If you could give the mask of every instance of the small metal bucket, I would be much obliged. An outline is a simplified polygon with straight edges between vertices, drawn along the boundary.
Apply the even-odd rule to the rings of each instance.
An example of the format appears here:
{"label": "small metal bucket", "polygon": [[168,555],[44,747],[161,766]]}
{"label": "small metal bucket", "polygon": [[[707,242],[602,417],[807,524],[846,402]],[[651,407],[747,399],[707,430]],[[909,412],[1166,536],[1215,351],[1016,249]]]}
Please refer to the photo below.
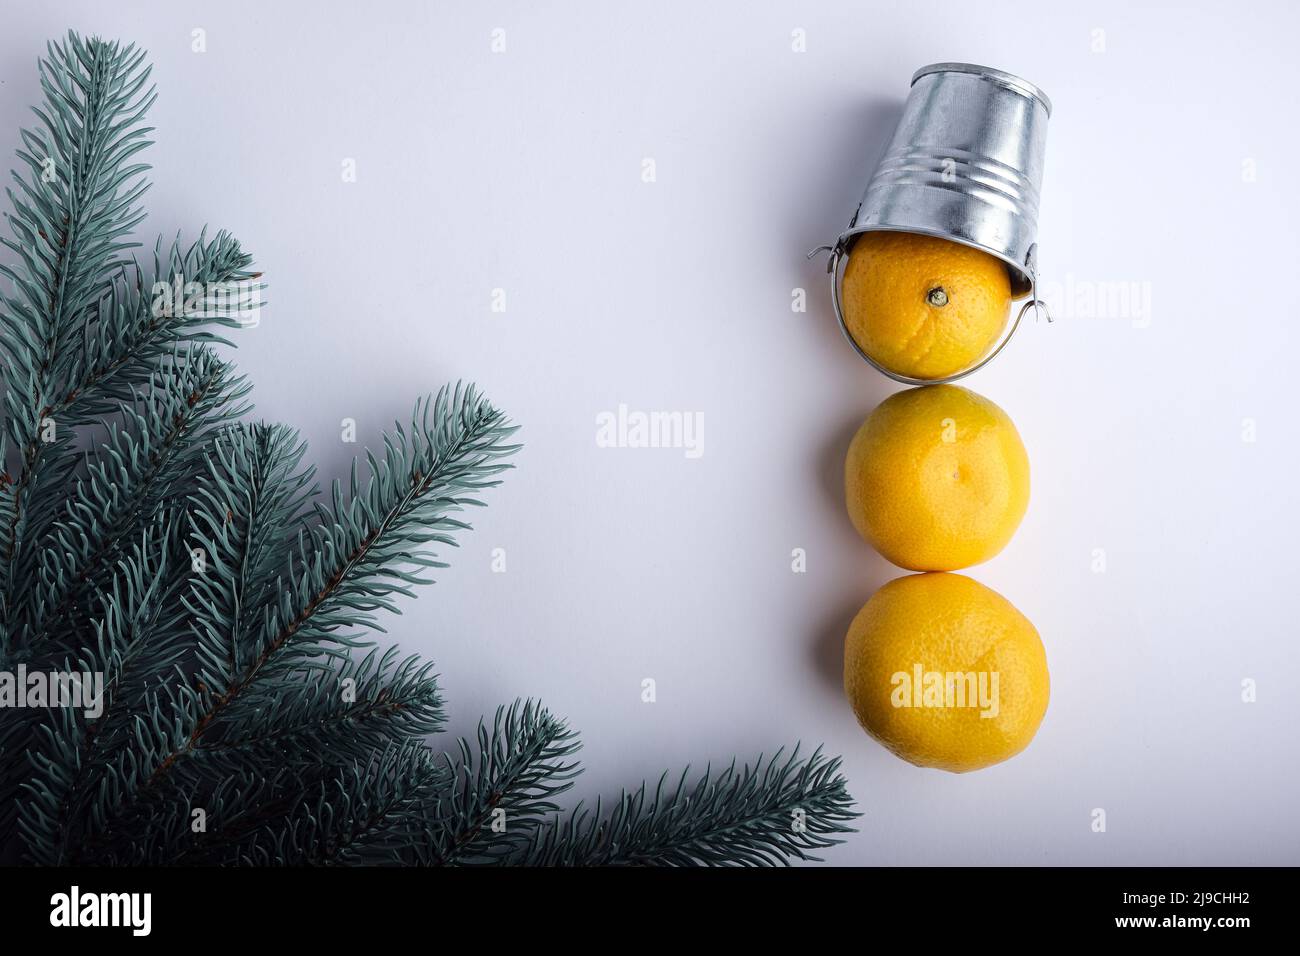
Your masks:
{"label": "small metal bucket", "polygon": [[[958,63],[938,63],[917,70],[897,128],[850,223],[833,246],[822,246],[808,254],[830,251],[829,267],[835,312],[845,337],[862,358],[886,375],[907,385],[955,381],[983,367],[1003,349],[1029,308],[1052,319],[1037,295],[1037,224],[1050,100],[1036,86],[1011,74],[985,67]],[[872,231],[897,231],[937,236],[985,251],[1006,263],[1014,297],[1030,296],[994,349],[972,367],[944,379],[914,379],[888,371],[865,354],[848,332],[841,304],[841,266],[857,236]]]}

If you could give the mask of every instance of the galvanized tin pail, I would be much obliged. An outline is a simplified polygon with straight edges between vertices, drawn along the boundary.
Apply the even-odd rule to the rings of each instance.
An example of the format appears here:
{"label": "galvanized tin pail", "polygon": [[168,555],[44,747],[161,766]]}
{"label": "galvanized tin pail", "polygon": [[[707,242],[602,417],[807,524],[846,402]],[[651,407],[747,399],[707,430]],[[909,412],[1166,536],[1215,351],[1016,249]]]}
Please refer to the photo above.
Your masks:
{"label": "galvanized tin pail", "polygon": [[850,223],[834,244],[812,252],[829,251],[834,307],[845,337],[865,360],[890,377],[908,384],[933,384],[936,380],[916,380],[885,370],[863,352],[847,331],[840,301],[840,268],[856,236],[871,231],[901,231],[936,236],[983,250],[1006,263],[1014,297],[1030,296],[995,348],[973,366],[941,381],[952,381],[974,372],[996,356],[1009,340],[1028,308],[1047,313],[1037,296],[1037,227],[1050,101],[1036,86],[1011,74],[985,67],[958,63],[939,63],[917,70],[897,128]]}

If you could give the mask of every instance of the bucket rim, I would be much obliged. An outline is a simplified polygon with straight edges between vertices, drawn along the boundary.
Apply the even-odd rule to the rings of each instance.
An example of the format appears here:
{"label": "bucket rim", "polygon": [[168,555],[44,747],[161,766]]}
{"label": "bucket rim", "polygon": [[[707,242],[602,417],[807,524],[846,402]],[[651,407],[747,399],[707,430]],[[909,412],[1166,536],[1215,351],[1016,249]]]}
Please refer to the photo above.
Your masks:
{"label": "bucket rim", "polygon": [[993,68],[975,64],[956,62],[942,62],[928,65],[917,70],[912,77],[911,85],[915,85],[918,80],[925,76],[938,73],[966,73],[983,77],[1036,100],[1043,105],[1050,119],[1052,111],[1051,101],[1043,90],[1034,84],[1014,74]]}
{"label": "bucket rim", "polygon": [[895,225],[872,224],[863,226],[855,226],[843,232],[836,244],[846,249],[852,240],[868,232],[896,232],[916,234],[942,239],[990,254],[1007,266],[1011,274],[1013,299],[1019,299],[1031,294],[1037,277],[1029,267],[1029,263],[1018,263],[1005,252],[960,236],[937,229],[925,227],[907,227]]}

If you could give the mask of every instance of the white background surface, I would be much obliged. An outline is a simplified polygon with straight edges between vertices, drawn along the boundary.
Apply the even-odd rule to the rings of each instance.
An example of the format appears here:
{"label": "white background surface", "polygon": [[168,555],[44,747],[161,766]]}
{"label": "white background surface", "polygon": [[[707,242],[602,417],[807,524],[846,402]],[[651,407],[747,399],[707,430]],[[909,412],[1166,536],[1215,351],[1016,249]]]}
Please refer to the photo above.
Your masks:
{"label": "white background surface", "polygon": [[[438,662],[457,733],[514,696],[538,696],[583,732],[586,772],[575,795],[609,794],[663,770],[803,740],[839,753],[864,817],[849,844],[826,854],[833,863],[1300,863],[1297,751],[1297,365],[1296,8],[1289,4],[1036,3],[441,4],[437,3],[5,3],[0,138],[9,158],[38,94],[35,63],[46,39],[70,27],[135,40],[151,51],[159,92],[146,239],[208,225],[232,229],[266,272],[271,305],[237,352],[262,415],[300,426],[326,479],[342,475],[356,448],[339,442],[339,420],[354,417],[365,444],[444,380],[474,379],[521,424],[527,447],[439,581],[391,623],[391,639]],[[917,769],[891,756],[859,730],[838,686],[842,635],[852,615],[881,583],[899,574],[855,536],[839,500],[842,456],[853,428],[893,387],[852,354],[833,324],[822,265],[802,256],[847,223],[917,66],[944,59],[980,62],[1025,75],[1053,98],[1039,246],[1057,323],[1024,328],[1003,357],[965,383],[1001,404],[1018,424],[1034,467],[1031,509],[1008,549],[970,574],[1010,598],[1041,630],[1052,674],[1052,704],[1034,744],[1012,762],[964,777]],[[597,448],[595,417],[618,406],[702,413],[704,452]],[[1114,284],[1137,283],[1150,309],[1095,308],[1087,297]],[[491,573],[491,549],[506,548],[508,573]],[[808,312],[791,312],[793,288],[809,289]],[[794,547],[807,549],[808,573],[790,572]],[[640,702],[644,677],[657,680],[657,703]],[[1241,702],[1242,679],[1258,681],[1258,702]],[[191,52],[192,29],[206,29],[207,53]],[[1107,833],[1091,832],[1092,809],[1106,809]],[[496,287],[507,290],[507,313],[489,310]],[[506,52],[491,53],[492,29],[505,29]],[[645,157],[656,160],[657,183],[640,180]],[[806,30],[806,53],[791,51],[794,29]],[[357,182],[342,182],[344,159],[356,160]]]}

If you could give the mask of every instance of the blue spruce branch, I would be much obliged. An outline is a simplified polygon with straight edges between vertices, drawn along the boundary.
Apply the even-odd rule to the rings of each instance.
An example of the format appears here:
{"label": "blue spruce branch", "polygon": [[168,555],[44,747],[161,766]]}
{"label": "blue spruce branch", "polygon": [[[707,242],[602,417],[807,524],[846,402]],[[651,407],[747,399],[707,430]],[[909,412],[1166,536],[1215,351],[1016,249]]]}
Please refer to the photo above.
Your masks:
{"label": "blue spruce branch", "polygon": [[716,775],[710,769],[688,784],[689,767],[668,790],[666,773],[652,792],[644,783],[635,792],[622,794],[607,814],[580,806],[541,829],[512,860],[520,864],[546,866],[693,865],[776,865],[796,859],[817,860],[812,852],[835,845],[856,816],[836,759],[828,759],[818,750],[805,760],[799,760],[797,747],[785,758],[781,753],[738,769],[734,763]]}
{"label": "blue spruce branch", "polygon": [[250,406],[242,401],[251,388],[203,345],[186,351],[174,353],[156,367],[147,388],[130,404],[122,404],[117,421],[106,421],[107,439],[86,457],[84,478],[76,482],[62,514],[48,530],[30,599],[28,634],[73,634],[80,628],[104,569],[111,569],[122,544],[152,519],[194,472],[204,446],[203,437],[217,426],[246,413]]}
{"label": "blue spruce branch", "polygon": [[17,190],[6,190],[15,212],[7,217],[14,237],[0,239],[20,260],[16,265],[0,264],[0,273],[13,280],[14,292],[4,295],[0,318],[0,350],[8,359],[6,408],[9,438],[20,455],[17,473],[10,480],[0,528],[0,590],[7,596],[1,612],[12,614],[12,597],[28,584],[17,572],[31,566],[19,560],[31,537],[28,510],[41,494],[45,461],[65,446],[43,439],[50,411],[75,359],[78,337],[88,313],[111,289],[113,275],[125,264],[120,255],[135,244],[124,239],[144,217],[136,204],[149,185],[140,175],[149,167],[129,162],[148,142],[141,120],[154,99],[143,51],[97,40],[85,41],[71,32],[61,44],[51,43],[40,67],[45,104],[34,109],[41,125],[23,132],[19,157],[28,168],[28,178],[13,173]]}
{"label": "blue spruce branch", "polygon": [[[85,425],[115,411],[120,404],[131,400],[138,389],[147,387],[158,363],[187,342],[234,344],[210,331],[211,325],[237,327],[237,319],[218,311],[185,309],[184,302],[153,295],[145,273],[136,265],[122,271],[96,309],[93,321],[88,321],[61,393],[50,409],[50,415],[66,425]],[[173,290],[194,282],[204,289],[251,282],[257,275],[250,269],[251,259],[228,233],[218,232],[211,241],[204,234],[185,251],[176,240],[164,256],[160,239],[155,247],[152,277]]]}
{"label": "blue spruce branch", "polygon": [[[0,666],[103,674],[99,712],[66,707],[0,710],[0,856],[53,864],[306,864],[761,865],[806,858],[837,841],[854,815],[836,759],[790,756],[625,793],[613,806],[561,813],[557,799],[573,785],[578,740],[562,721],[530,700],[502,708],[456,751],[439,756],[427,741],[446,721],[440,687],[429,663],[375,647],[366,634],[434,571],[468,525],[460,517],[509,467],[514,426],[471,386],[446,388],[383,438],[383,447],[320,495],[297,434],[284,426],[245,422],[247,385],[208,348],[235,319],[186,309],[186,285],[256,281],[250,257],[225,233],[155,249],[151,270],[125,259],[148,184],[135,157],[147,144],[143,116],[154,100],[143,52],[71,33],[40,63],[44,100],[35,130],[23,131],[6,245],[18,261],[0,268],[14,288],[0,297],[5,422],[0,437]],[[182,294],[160,309],[152,290],[162,281]],[[91,428],[105,434],[79,455]]]}
{"label": "blue spruce branch", "polygon": [[480,722],[475,746],[461,739],[459,761],[448,754],[443,757],[448,772],[444,783],[429,803],[427,816],[412,840],[412,851],[407,862],[433,866],[500,864],[519,850],[546,818],[560,809],[553,799],[571,788],[580,768],[572,758],[580,747],[575,732],[534,701],[517,701],[508,708],[498,708],[490,730]]}

